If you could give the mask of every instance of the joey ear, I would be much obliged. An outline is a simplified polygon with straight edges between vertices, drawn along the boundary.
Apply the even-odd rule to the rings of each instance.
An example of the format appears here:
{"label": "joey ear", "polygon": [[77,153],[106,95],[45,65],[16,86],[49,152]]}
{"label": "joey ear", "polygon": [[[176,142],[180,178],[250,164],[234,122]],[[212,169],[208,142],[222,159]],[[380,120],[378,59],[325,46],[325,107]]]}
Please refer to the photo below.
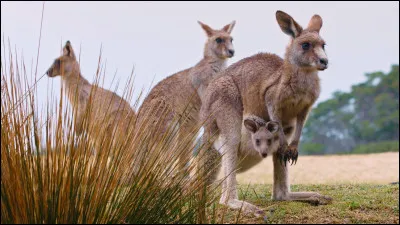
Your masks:
{"label": "joey ear", "polygon": [[71,45],[70,41],[67,41],[63,49],[63,54],[64,56],[68,56],[74,59],[75,59],[75,55]]}
{"label": "joey ear", "polygon": [[289,35],[294,38],[298,37],[301,33],[303,29],[302,28],[291,16],[282,11],[278,10],[276,13],[276,18],[279,25],[281,29],[285,34]]}
{"label": "joey ear", "polygon": [[317,14],[313,16],[310,21],[308,25],[307,29],[311,31],[316,31],[318,34],[322,26],[323,22],[322,23],[322,18],[318,15]]}
{"label": "joey ear", "polygon": [[244,124],[246,128],[246,129],[253,133],[254,133],[258,130],[258,126],[256,122],[252,119],[246,119],[244,120]]}
{"label": "joey ear", "polygon": [[214,31],[212,28],[205,24],[199,21],[198,22],[201,26],[202,28],[206,33],[208,37],[212,36],[212,35]]}
{"label": "joey ear", "polygon": [[279,129],[279,123],[274,121],[271,121],[266,124],[268,130],[272,133],[274,133],[278,131]]}
{"label": "joey ear", "polygon": [[235,25],[236,21],[235,20],[233,21],[229,24],[224,26],[222,29],[224,31],[230,34],[233,29]]}

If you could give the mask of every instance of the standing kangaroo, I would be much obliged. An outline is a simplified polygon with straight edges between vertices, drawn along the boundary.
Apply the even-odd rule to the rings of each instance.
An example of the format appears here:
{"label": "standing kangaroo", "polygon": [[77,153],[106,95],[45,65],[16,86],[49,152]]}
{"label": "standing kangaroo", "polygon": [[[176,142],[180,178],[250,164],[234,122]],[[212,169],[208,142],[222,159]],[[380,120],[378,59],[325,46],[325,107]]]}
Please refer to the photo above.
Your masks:
{"label": "standing kangaroo", "polygon": [[[222,155],[222,164],[226,178],[223,185],[223,194],[219,202],[233,208],[239,208],[243,206],[245,211],[252,212],[258,214],[262,212],[256,206],[243,201],[239,201],[236,186],[236,169],[238,161],[238,147],[241,141],[241,137],[249,131],[256,130],[247,121],[242,125],[243,117],[256,116],[266,121],[273,121],[278,122],[277,135],[266,143],[269,147],[264,154],[260,153],[258,162],[268,155],[272,155],[274,166],[274,178],[272,200],[291,200],[304,201],[316,204],[324,204],[331,199],[314,192],[290,192],[288,168],[285,166],[288,160],[297,161],[297,148],[303,126],[310,108],[319,96],[320,88],[318,70],[325,70],[328,64],[328,60],[324,50],[325,43],[319,34],[323,19],[318,15],[314,15],[305,30],[290,16],[282,11],[276,11],[276,18],[279,25],[283,32],[291,37],[284,59],[274,54],[262,53],[240,60],[223,71],[221,77],[213,81],[207,88],[200,114],[202,120],[207,120],[203,140],[210,140],[212,136],[217,138],[211,140]],[[215,159],[214,151],[209,149],[200,153],[200,167],[209,164]],[[253,150],[259,148],[258,144],[253,141]],[[247,166],[247,167],[255,165],[257,160]],[[291,140],[288,150],[287,145],[288,140]]]}
{"label": "standing kangaroo", "polygon": [[[234,21],[219,30],[214,30],[207,25],[199,22],[202,28],[206,33],[208,38],[204,48],[204,56],[202,60],[193,67],[179,72],[172,75],[159,82],[151,91],[144,101],[138,112],[137,127],[141,128],[140,124],[147,120],[149,124],[157,124],[162,126],[156,132],[161,133],[165,132],[168,127],[172,122],[174,118],[182,117],[178,131],[179,138],[191,133],[194,126],[198,124],[199,112],[201,105],[201,100],[205,90],[209,82],[217,77],[219,72],[226,68],[226,60],[234,56],[231,33],[236,21]],[[181,155],[179,161],[181,170],[189,160],[190,152],[188,151],[186,155]]]}
{"label": "standing kangaroo", "polygon": [[[91,133],[94,135],[103,135],[97,129],[104,127],[109,135],[115,131],[118,138],[124,137],[130,129],[129,123],[134,123],[135,115],[134,111],[126,101],[113,92],[91,84],[81,75],[79,63],[77,61],[72,47],[70,41],[67,41],[63,49],[63,53],[60,57],[56,58],[51,66],[46,73],[49,77],[61,76],[62,82],[66,89],[68,98],[74,109],[73,111],[75,119],[75,130],[79,135],[84,129],[83,120],[87,111],[87,105],[90,104],[90,113],[88,117],[91,124],[94,123],[90,130],[96,129]],[[96,140],[96,145],[99,145],[102,140],[98,137],[94,137]]]}

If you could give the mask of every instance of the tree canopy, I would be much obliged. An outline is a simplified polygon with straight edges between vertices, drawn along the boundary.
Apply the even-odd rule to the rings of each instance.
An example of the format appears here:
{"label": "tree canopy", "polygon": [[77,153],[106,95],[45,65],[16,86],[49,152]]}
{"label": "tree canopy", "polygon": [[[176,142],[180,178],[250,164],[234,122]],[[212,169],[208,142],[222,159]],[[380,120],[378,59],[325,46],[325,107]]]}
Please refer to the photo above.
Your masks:
{"label": "tree canopy", "polygon": [[300,149],[300,154],[318,154],[349,153],[354,149],[364,145],[381,142],[395,141],[398,151],[399,129],[399,65],[392,65],[391,71],[386,74],[382,72],[367,73],[365,82],[353,85],[349,93],[338,91],[334,93],[332,98],[320,103],[312,109],[302,133],[302,139]]}

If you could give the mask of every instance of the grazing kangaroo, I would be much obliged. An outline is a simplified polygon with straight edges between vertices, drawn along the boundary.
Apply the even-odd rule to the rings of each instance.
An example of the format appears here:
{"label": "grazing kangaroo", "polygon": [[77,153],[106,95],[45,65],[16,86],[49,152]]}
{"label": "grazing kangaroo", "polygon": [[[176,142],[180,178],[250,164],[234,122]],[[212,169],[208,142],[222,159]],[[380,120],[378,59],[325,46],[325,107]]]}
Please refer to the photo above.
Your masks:
{"label": "grazing kangaroo", "polygon": [[[91,105],[91,111],[88,117],[90,119],[90,123],[94,123],[93,129],[100,129],[103,125],[106,129],[106,132],[110,134],[116,131],[116,137],[120,138],[127,136],[129,129],[129,123],[134,123],[135,115],[134,111],[126,101],[113,92],[90,84],[81,74],[80,67],[70,42],[68,40],[63,48],[63,53],[60,57],[56,58],[54,62],[46,73],[50,77],[61,76],[62,82],[66,89],[68,98],[74,109],[73,111],[75,119],[75,129],[78,134],[82,133],[84,129],[83,122],[87,109],[87,104]],[[104,133],[98,132],[92,132],[93,135],[101,135]],[[97,142],[101,142],[101,138],[96,138]],[[93,92],[91,94],[92,88],[96,88]]]}
{"label": "grazing kangaroo", "polygon": [[[222,161],[225,177],[223,188],[223,194],[219,202],[233,208],[239,208],[243,206],[245,211],[258,214],[262,212],[255,206],[247,202],[239,201],[236,186],[236,167],[238,160],[238,147],[244,134],[242,127],[242,120],[250,115],[259,117],[266,121],[276,121],[279,125],[277,129],[278,138],[274,137],[271,141],[270,149],[263,154],[259,158],[272,154],[274,166],[274,179],[272,199],[277,200],[289,200],[304,201],[316,204],[325,204],[331,199],[314,192],[290,192],[289,177],[288,170],[286,166],[287,160],[297,161],[297,148],[303,126],[310,108],[319,96],[320,90],[318,70],[325,70],[328,64],[328,60],[324,50],[325,43],[318,33],[323,24],[320,15],[314,15],[309,23],[307,28],[303,30],[301,26],[289,15],[281,11],[276,11],[276,18],[283,32],[291,36],[291,41],[287,47],[284,60],[275,54],[262,53],[243,59],[232,65],[222,72],[221,77],[213,81],[207,88],[200,114],[202,120],[207,120],[203,140],[211,140],[215,148],[220,148],[219,152],[223,154]],[[200,152],[200,167],[215,162],[215,156],[212,149]],[[249,123],[245,120],[244,125],[249,131],[256,130]],[[288,151],[286,151],[287,140],[291,140]],[[253,144],[253,148],[258,149],[257,143]],[[216,177],[211,175],[209,182]],[[285,159],[282,165],[281,158]],[[211,138],[216,136],[216,141]],[[278,146],[273,142],[279,142]]]}
{"label": "grazing kangaroo", "polygon": [[[164,133],[175,117],[176,118],[181,117],[180,128],[178,133],[179,137],[183,137],[189,133],[191,133],[194,126],[198,124],[199,111],[201,106],[201,100],[205,90],[209,82],[217,77],[219,72],[226,68],[226,60],[234,56],[234,51],[231,34],[235,21],[218,30],[214,30],[205,24],[198,22],[206,33],[208,38],[204,48],[204,56],[202,60],[193,67],[183,70],[168,77],[159,82],[151,91],[144,101],[138,112],[137,127],[140,128],[142,123],[146,121],[150,124],[157,124],[161,126],[156,132],[159,133]],[[181,155],[179,160],[180,170],[189,161],[190,153],[189,150],[186,155]]]}

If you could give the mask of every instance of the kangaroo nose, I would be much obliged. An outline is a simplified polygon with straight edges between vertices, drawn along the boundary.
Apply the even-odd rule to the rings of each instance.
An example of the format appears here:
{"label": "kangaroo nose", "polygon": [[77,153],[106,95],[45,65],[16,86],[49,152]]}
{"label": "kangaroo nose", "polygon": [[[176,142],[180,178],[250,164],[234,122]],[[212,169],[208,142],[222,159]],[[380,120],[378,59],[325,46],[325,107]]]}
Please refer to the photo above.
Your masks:
{"label": "kangaroo nose", "polygon": [[325,67],[328,63],[328,59],[324,58],[323,58],[319,60],[321,64],[325,65]]}
{"label": "kangaroo nose", "polygon": [[47,75],[50,76],[52,71],[52,68],[49,68],[46,72]]}
{"label": "kangaroo nose", "polygon": [[263,158],[267,157],[268,154],[267,153],[263,153],[261,154]]}
{"label": "kangaroo nose", "polygon": [[234,56],[235,51],[234,50],[230,50],[228,51],[231,56]]}

